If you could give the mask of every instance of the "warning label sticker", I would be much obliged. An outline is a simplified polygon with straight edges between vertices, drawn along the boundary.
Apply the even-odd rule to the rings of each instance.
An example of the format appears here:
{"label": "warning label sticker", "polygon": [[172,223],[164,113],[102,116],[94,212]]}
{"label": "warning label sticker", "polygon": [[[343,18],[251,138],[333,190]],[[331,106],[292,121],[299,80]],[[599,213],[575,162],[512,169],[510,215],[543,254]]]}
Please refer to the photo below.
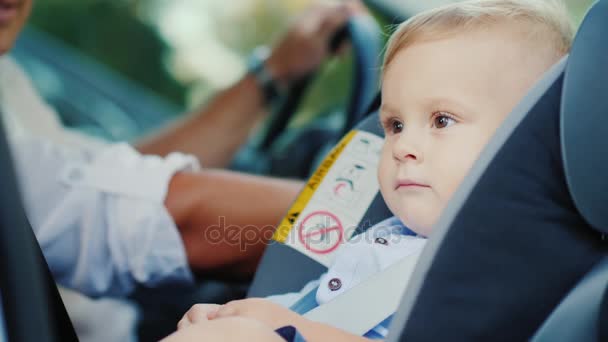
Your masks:
{"label": "warning label sticker", "polygon": [[329,253],[337,248],[342,240],[344,232],[343,227],[338,217],[327,211],[318,211],[310,214],[304,218],[297,228],[299,241],[304,245],[306,249],[314,253],[323,254]]}
{"label": "warning label sticker", "polygon": [[352,131],[331,151],[310,179],[281,223],[274,236],[274,240],[287,244],[326,266],[330,265],[337,250],[351,237],[379,189],[376,175],[383,139],[370,133],[358,131]]}

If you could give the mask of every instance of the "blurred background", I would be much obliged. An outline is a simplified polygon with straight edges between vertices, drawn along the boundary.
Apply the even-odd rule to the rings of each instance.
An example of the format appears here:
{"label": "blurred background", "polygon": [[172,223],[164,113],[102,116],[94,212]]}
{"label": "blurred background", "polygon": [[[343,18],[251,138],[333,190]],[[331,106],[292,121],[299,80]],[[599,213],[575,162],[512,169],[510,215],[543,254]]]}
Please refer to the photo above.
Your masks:
{"label": "blurred background", "polygon": [[[36,2],[30,24],[13,53],[30,74],[39,90],[58,110],[65,124],[111,140],[132,140],[191,109],[204,103],[217,91],[232,84],[244,74],[247,56],[255,46],[274,43],[285,30],[287,23],[310,5],[312,0],[45,0]],[[304,125],[312,119],[343,108],[351,75],[351,57],[347,53],[326,63],[297,113],[295,125]],[[367,4],[387,34],[389,25],[420,11],[452,0],[366,0]],[[567,0],[573,18],[578,24],[592,0]]]}

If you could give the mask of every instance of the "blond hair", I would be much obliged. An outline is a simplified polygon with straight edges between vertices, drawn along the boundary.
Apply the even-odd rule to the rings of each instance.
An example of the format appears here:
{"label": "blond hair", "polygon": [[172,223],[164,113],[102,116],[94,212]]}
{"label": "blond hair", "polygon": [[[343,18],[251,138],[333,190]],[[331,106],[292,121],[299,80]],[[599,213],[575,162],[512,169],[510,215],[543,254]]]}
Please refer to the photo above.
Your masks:
{"label": "blond hair", "polygon": [[554,50],[556,56],[561,56],[569,52],[574,33],[574,28],[564,4],[558,0],[468,0],[449,4],[426,11],[414,16],[398,26],[389,40],[385,54],[384,65],[384,71],[399,51],[404,49],[415,42],[426,39],[441,38],[460,31],[475,28],[486,27],[493,24],[507,22],[513,22],[524,24],[529,30],[527,37],[541,44]]}

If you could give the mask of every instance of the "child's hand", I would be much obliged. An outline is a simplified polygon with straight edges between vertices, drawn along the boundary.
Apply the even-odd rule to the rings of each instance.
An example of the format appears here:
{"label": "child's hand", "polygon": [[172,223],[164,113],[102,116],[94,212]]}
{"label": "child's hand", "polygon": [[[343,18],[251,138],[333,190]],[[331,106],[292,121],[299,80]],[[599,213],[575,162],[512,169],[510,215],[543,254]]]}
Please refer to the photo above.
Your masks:
{"label": "child's hand", "polygon": [[252,319],[237,317],[224,318],[212,321],[203,321],[196,324],[189,324],[184,326],[176,332],[164,339],[163,342],[213,341],[247,341],[280,342],[284,340],[269,327],[264,324]]}
{"label": "child's hand", "polygon": [[210,315],[210,319],[230,317],[243,317],[252,318],[262,322],[276,329],[283,326],[290,325],[294,325],[303,318],[299,315],[286,308],[261,298],[252,298],[248,299],[233,301],[221,306],[220,308]]}
{"label": "child's hand", "polygon": [[305,318],[293,312],[288,309],[264,299],[258,298],[247,299],[230,302],[215,309],[207,312],[207,318],[210,320],[229,317],[243,317],[255,319],[276,329],[288,325],[298,326]]}
{"label": "child's hand", "polygon": [[214,304],[196,304],[191,307],[177,324],[177,330],[187,327],[193,324],[198,323],[204,322],[210,320],[210,314],[214,313],[222,305]]}
{"label": "child's hand", "polygon": [[197,340],[214,341],[279,341],[283,340],[273,330],[289,325],[293,326],[308,340],[363,342],[368,340],[362,337],[354,335],[328,325],[311,321],[285,308],[266,300],[258,298],[248,299],[230,302],[224,305],[204,304],[195,305],[186,314],[180,323],[178,332],[170,336],[170,341],[193,341]]}

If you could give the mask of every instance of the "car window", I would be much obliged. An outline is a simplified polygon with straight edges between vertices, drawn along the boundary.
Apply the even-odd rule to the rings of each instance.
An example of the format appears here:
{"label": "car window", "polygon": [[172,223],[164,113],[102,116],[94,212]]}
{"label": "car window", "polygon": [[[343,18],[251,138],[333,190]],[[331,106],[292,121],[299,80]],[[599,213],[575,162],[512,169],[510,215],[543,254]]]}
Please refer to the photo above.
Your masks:
{"label": "car window", "polygon": [[[271,44],[278,39],[292,19],[310,6],[313,0],[244,0],[232,1],[198,0],[167,1],[155,0],[46,0],[36,2],[28,30],[24,34],[25,38],[16,53],[40,90],[58,110],[64,123],[113,140],[131,140],[159,126],[208,101],[213,94],[233,83],[245,73],[247,55],[258,45]],[[303,124],[315,117],[329,114],[343,109],[349,89],[352,62],[350,55],[346,54],[325,64],[299,111],[295,124]],[[373,12],[388,37],[390,24],[398,22],[422,10],[440,5],[452,0],[365,0],[366,4]],[[591,0],[566,0],[576,22],[580,21]],[[55,56],[54,61],[39,61],[41,56]],[[54,67],[53,63],[65,64],[62,68]],[[71,88],[65,84],[77,84]]]}
{"label": "car window", "polygon": [[[278,39],[292,19],[308,7],[312,1],[304,0],[250,0],[228,1],[203,0],[167,1],[144,0],[136,1],[114,0],[48,0],[36,2],[30,24],[33,29],[41,31],[76,52],[100,63],[127,80],[134,82],[175,105],[179,114],[202,105],[217,92],[239,79],[245,71],[247,57],[254,47],[263,44],[270,44]],[[302,106],[300,122],[344,107],[350,77],[351,57],[347,54],[325,64]],[[140,113],[127,113],[133,116],[144,115]]]}

